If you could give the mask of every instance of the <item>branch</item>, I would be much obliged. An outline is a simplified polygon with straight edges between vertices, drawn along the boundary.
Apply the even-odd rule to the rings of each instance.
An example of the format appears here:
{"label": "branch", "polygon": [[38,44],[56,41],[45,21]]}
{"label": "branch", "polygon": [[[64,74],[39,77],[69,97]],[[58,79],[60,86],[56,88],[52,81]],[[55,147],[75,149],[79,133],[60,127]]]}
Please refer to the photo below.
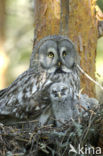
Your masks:
{"label": "branch", "polygon": [[77,63],[77,67],[80,71],[82,73],[90,80],[99,87],[103,90],[103,87],[96,81],[87,74]]}

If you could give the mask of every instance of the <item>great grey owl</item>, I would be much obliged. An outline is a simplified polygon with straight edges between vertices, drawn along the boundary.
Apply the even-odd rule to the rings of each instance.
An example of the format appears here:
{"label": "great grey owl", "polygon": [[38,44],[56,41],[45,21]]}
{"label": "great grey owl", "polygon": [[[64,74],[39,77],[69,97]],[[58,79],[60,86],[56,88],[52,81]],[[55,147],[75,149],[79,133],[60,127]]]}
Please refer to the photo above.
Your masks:
{"label": "great grey owl", "polygon": [[76,106],[74,104],[74,100],[72,95],[71,92],[70,88],[69,88],[68,84],[64,83],[57,83],[53,84],[50,88],[50,94],[51,104],[52,112],[54,116],[55,120],[57,126],[59,126],[67,121],[70,121],[70,119],[74,118],[74,113],[76,117],[76,113],[77,115]]}
{"label": "great grey owl", "polygon": [[59,126],[67,121],[68,121],[72,118],[74,118],[74,112],[77,113],[75,110],[76,110],[76,106],[74,105],[74,101],[77,100],[76,95],[74,98],[74,94],[71,89],[69,85],[68,86],[68,81],[66,82],[61,82],[53,83],[48,89],[48,95],[50,100],[50,104],[48,106],[42,114],[39,120],[39,121],[41,124],[42,125],[49,123],[49,124],[53,124],[55,121],[56,126]]}
{"label": "great grey owl", "polygon": [[49,36],[42,39],[36,44],[33,50],[31,58],[30,63],[29,69],[20,75],[9,87],[5,89],[0,92],[0,115],[9,115],[15,117],[19,119],[27,119],[40,117],[41,114],[47,110],[48,115],[49,113],[48,108],[50,103],[50,99],[48,95],[48,89],[53,83],[62,82],[68,82],[67,86],[72,94],[72,97],[76,92],[78,93],[80,86],[79,81],[80,83],[78,71],[76,65],[79,59],[74,45],[70,39],[64,36],[59,35]]}
{"label": "great grey owl", "polygon": [[75,105],[76,103],[79,107],[78,108],[81,113],[82,111],[82,115],[85,116],[87,116],[90,111],[93,110],[91,111],[95,111],[100,108],[98,107],[100,106],[98,100],[97,99],[88,97],[88,95],[84,94],[80,94],[78,99],[79,100],[75,101]]}

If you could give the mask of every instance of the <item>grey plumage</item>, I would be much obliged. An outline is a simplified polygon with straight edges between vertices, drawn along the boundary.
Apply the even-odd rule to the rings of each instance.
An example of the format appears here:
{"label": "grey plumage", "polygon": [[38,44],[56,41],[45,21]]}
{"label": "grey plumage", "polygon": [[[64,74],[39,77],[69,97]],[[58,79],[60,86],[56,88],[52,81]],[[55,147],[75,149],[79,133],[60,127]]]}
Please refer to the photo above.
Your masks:
{"label": "grey plumage", "polygon": [[96,110],[99,108],[99,101],[97,99],[88,97],[88,95],[84,94],[80,94],[79,97],[79,99],[75,102],[79,104],[80,112],[82,112],[83,116],[85,116],[89,114],[87,113],[91,110],[95,111]]}
{"label": "grey plumage", "polygon": [[[79,73],[77,69],[76,65],[79,59],[78,55],[74,46],[74,45],[71,40],[66,37],[58,35],[57,36],[53,35],[55,36],[49,36],[44,38],[37,43],[33,50],[31,58],[30,63],[29,69],[23,73],[7,88],[0,92],[0,115],[9,115],[19,119],[29,119],[42,118],[40,117],[45,111],[48,117],[50,116],[51,109],[51,107],[49,112],[47,108],[50,107],[50,98],[48,95],[48,89],[52,84],[57,83],[63,82],[68,83],[67,85],[71,94],[74,96],[74,93],[78,93],[80,88],[80,82]],[[45,123],[44,120],[43,123]],[[76,97],[71,97],[74,98]]]}
{"label": "grey plumage", "polygon": [[[44,50],[41,52],[45,52],[44,53],[48,51],[45,51],[45,47],[46,48],[50,48],[48,49],[53,48],[54,48],[54,50],[58,51],[56,52],[60,54],[60,50],[63,50],[63,48],[68,48],[64,50],[70,50],[66,52],[69,53],[69,51],[71,55],[70,57],[74,60],[73,65],[75,62],[75,64],[79,63],[80,59],[78,54],[75,48],[75,45],[73,43],[68,37],[60,35],[52,35],[54,36],[49,36],[45,37],[38,42],[35,46],[32,53],[30,62],[30,66],[28,67],[33,68],[34,68],[36,59],[38,60],[39,54],[38,56],[38,51],[42,45],[43,46],[44,48]],[[64,63],[67,67],[67,61],[63,62],[65,61],[61,62]],[[44,46],[43,45],[46,44],[46,47]],[[60,60],[60,57],[59,58]]]}
{"label": "grey plumage", "polygon": [[73,93],[71,93],[70,86],[69,87],[67,83],[56,83],[54,84],[50,87],[50,94],[51,104],[52,110],[54,117],[56,120],[56,125],[59,126],[67,121],[70,121],[70,119],[74,118],[74,111],[75,107],[74,104]]}
{"label": "grey plumage", "polygon": [[[49,101],[50,99],[48,107],[44,110],[39,120],[39,121],[41,124],[42,125],[49,123],[52,124],[54,122],[53,119],[56,120],[56,126],[60,126],[62,124],[60,123],[65,123],[65,121],[69,121],[72,118],[76,118],[78,114],[78,111],[76,106],[78,103],[78,98],[77,96],[78,92],[75,86],[74,80],[73,78],[74,76],[72,72],[68,77],[68,74],[62,75],[62,79],[58,82],[55,82],[49,86],[47,93],[48,93]],[[60,93],[61,95],[61,97],[59,97],[58,93]],[[64,93],[62,95],[62,92],[64,89]]]}
{"label": "grey plumage", "polygon": [[0,90],[0,97],[4,96],[3,95],[7,90],[7,88]]}
{"label": "grey plumage", "polygon": [[[0,114],[8,115],[12,115],[18,118],[25,118],[27,117],[26,114],[28,115],[29,110],[30,111],[37,106],[36,102],[35,93],[38,92],[39,92],[41,85],[40,87],[40,83],[42,83],[43,77],[40,78],[39,76],[39,73],[35,74],[34,71],[30,70],[28,70],[21,75],[9,86],[7,91],[1,96],[0,101]],[[36,86],[36,84],[38,80],[38,84]],[[40,82],[39,78],[40,79],[42,80]]]}
{"label": "grey plumage", "polygon": [[[69,81],[65,81],[58,83],[54,83],[54,84],[50,86],[49,91],[50,98],[51,102],[51,117],[54,118],[56,125],[56,126],[60,126],[65,123],[67,122],[65,121],[70,121],[71,119],[75,120],[79,119],[80,113],[81,113],[83,117],[86,117],[90,111],[97,111],[97,110],[99,107],[99,102],[95,98],[91,98],[89,97],[85,94],[80,94],[78,99],[77,93],[73,90],[72,86],[70,86]],[[45,122],[47,118],[48,120],[50,120],[48,115],[47,117],[46,115]],[[45,114],[44,113],[42,117],[44,117]],[[72,92],[71,93],[71,88],[72,88]],[[50,109],[49,110],[50,112]]]}

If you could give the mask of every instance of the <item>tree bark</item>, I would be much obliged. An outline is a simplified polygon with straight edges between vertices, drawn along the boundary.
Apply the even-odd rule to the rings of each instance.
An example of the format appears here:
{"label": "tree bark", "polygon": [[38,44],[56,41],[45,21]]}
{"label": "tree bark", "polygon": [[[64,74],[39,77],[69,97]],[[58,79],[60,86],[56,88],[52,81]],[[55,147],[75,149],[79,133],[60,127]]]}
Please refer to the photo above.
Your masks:
{"label": "tree bark", "polygon": [[[97,27],[95,15],[95,1],[93,0],[35,0],[35,11],[34,15],[35,19],[35,33],[34,46],[37,41],[46,36],[56,34],[62,34],[67,36],[74,42],[79,53],[81,57],[81,66],[84,70],[86,72],[94,79],[95,79],[95,62],[96,52],[97,32]],[[83,75],[81,75],[81,88],[83,88],[85,93],[86,93],[90,96],[95,96],[95,85]]]}

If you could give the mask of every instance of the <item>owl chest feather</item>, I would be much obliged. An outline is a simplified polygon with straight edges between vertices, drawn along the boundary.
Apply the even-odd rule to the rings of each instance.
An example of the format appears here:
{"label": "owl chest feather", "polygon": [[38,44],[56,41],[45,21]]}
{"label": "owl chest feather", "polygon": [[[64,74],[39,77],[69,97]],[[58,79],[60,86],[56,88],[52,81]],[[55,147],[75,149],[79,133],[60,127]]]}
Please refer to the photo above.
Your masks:
{"label": "owl chest feather", "polygon": [[56,119],[56,122],[57,126],[61,126],[61,124],[65,123],[65,122],[70,120],[73,116],[73,111],[71,105],[71,101],[70,103],[66,101],[61,102],[55,103],[54,103],[52,107],[55,119]]}

